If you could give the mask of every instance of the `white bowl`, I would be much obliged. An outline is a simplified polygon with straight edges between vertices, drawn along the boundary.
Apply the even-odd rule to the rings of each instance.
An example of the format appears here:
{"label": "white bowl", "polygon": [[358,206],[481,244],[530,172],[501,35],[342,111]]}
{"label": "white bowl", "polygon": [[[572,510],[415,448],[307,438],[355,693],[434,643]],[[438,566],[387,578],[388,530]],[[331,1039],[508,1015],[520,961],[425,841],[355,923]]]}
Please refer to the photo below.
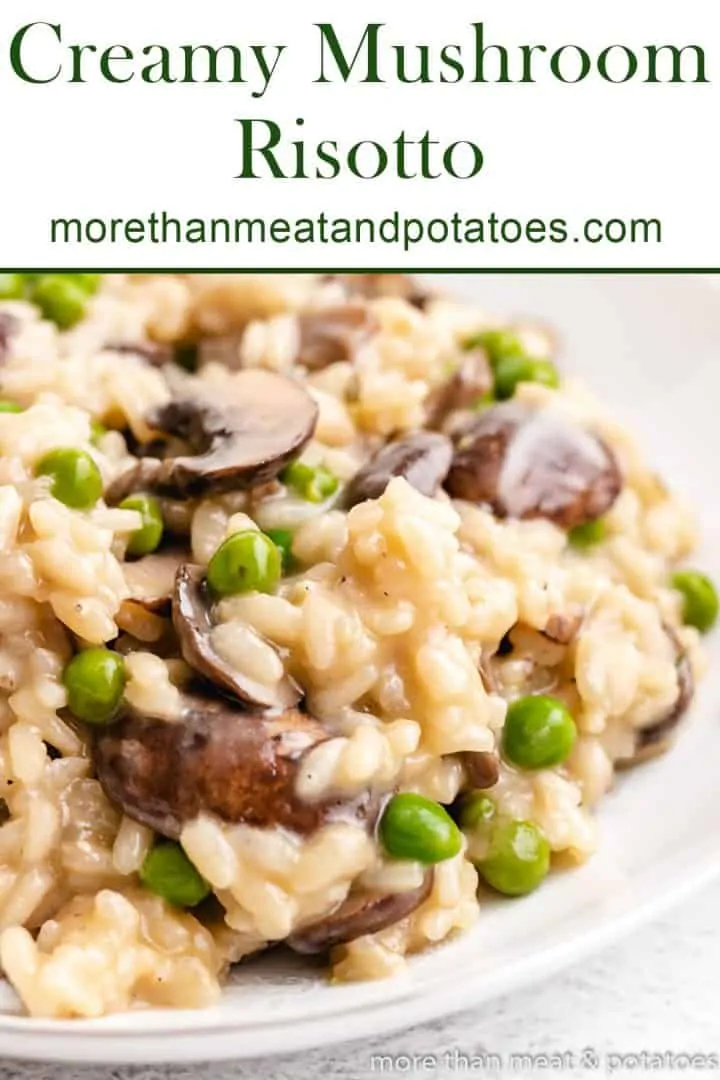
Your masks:
{"label": "white bowl", "polygon": [[[711,666],[679,744],[671,754],[623,777],[601,807],[601,852],[583,869],[556,875],[536,893],[524,900],[487,903],[476,930],[411,962],[408,974],[397,980],[333,987],[299,960],[273,954],[238,969],[219,1006],[205,1012],[134,1012],[93,1022],[56,1022],[24,1019],[11,992],[0,983],[0,1052],[4,1055],[38,1060],[100,1062],[166,1062],[248,1057],[287,1052],[378,1034],[440,1016],[525,985],[602,946],[683,897],[720,871],[720,800],[717,796],[717,762],[720,758],[720,640],[709,639]],[[720,503],[717,471],[720,467],[720,292],[706,279],[677,276],[445,276],[443,285],[502,314],[534,314],[558,327],[565,343],[561,366],[580,374],[637,430],[658,470],[700,507],[706,544],[697,560],[720,581]]]}

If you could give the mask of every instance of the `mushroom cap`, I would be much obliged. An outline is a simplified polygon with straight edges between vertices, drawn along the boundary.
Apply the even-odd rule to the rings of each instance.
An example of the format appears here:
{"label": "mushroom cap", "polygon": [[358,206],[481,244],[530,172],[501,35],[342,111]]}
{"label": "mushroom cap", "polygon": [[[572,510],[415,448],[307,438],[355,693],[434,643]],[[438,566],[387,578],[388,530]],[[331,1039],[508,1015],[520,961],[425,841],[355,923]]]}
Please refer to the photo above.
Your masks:
{"label": "mushroom cap", "polygon": [[498,755],[490,751],[466,751],[461,754],[461,759],[466,771],[469,782],[475,789],[487,789],[493,787],[499,779],[500,763]]}
{"label": "mushroom cap", "polygon": [[196,693],[183,695],[180,715],[171,719],[143,714],[130,707],[119,722],[97,732],[93,752],[96,774],[108,798],[133,819],[172,839],[178,839],[184,825],[204,812],[215,814],[224,821],[262,827],[281,826],[302,833],[314,832],[325,820],[341,819],[371,822],[375,814],[374,799],[368,792],[353,800],[330,799],[306,803],[296,795],[296,778],[306,751],[329,737],[317,721],[293,708],[276,714],[246,712],[224,700]]}
{"label": "mushroom cap", "polygon": [[357,472],[348,485],[344,494],[344,505],[349,508],[363,501],[380,497],[391,480],[396,477],[402,477],[413,487],[424,495],[433,496],[442,484],[447,474],[452,458],[452,444],[446,436],[436,432],[417,431],[384,446]]}
{"label": "mushroom cap", "polygon": [[567,530],[593,520],[610,509],[621,489],[622,477],[615,456],[600,437],[550,409],[533,409],[520,403],[513,401],[490,408],[462,430],[445,486],[451,496],[489,505],[498,516],[524,519],[545,518]]}
{"label": "mushroom cap", "polygon": [[288,939],[287,943],[294,951],[305,954],[325,953],[334,947],[368,934],[376,933],[404,919],[420,906],[430,894],[434,878],[434,870],[428,869],[425,873],[422,884],[414,889],[402,892],[386,893],[377,891],[361,890],[352,892],[340,906],[319,920],[294,932]]}
{"label": "mushroom cap", "polygon": [[472,409],[480,399],[492,389],[493,383],[492,370],[486,352],[481,348],[474,348],[464,355],[458,368],[430,396],[428,403],[428,423],[431,428],[444,428],[444,424],[450,414],[462,410]]}
{"label": "mushroom cap", "polygon": [[248,369],[237,372],[222,388],[188,381],[177,396],[152,411],[146,418],[149,425],[166,436],[176,436],[188,443],[192,452],[162,459],[144,458],[114,482],[108,493],[108,501],[116,501],[130,491],[146,490],[174,497],[188,497],[246,489],[273,480],[287,463],[299,455],[314,433],[318,416],[318,405],[299,383],[282,375],[261,369]]}
{"label": "mushroom cap", "polygon": [[635,732],[635,750],[631,757],[617,761],[616,767],[630,767],[664,753],[673,743],[676,730],[691,705],[694,695],[694,682],[691,665],[686,651],[671,628],[666,626],[666,631],[676,651],[676,665],[678,692],[675,703],[665,714],[644,727]]}
{"label": "mushroom cap", "polygon": [[296,362],[310,371],[317,371],[337,362],[351,362],[359,348],[380,329],[377,320],[366,304],[352,302],[298,315],[300,340]]}
{"label": "mushroom cap", "polygon": [[217,652],[213,645],[211,634],[213,627],[211,616],[212,599],[206,586],[204,572],[201,567],[185,563],[177,568],[172,588],[172,617],[183,657],[192,668],[211,682],[221,691],[239,699],[244,704],[262,708],[285,709],[300,702],[302,691],[290,676],[284,676],[276,686],[269,686],[251,678],[238,671]]}

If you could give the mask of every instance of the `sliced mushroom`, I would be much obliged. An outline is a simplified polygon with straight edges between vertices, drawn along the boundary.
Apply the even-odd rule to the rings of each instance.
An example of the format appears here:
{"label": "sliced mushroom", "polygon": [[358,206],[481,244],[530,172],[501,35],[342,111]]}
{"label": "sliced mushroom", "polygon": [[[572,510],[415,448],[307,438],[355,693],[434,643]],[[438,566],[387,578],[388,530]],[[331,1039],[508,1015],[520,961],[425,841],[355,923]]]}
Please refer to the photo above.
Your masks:
{"label": "sliced mushroom", "polygon": [[297,798],[296,780],[306,752],[328,737],[319,722],[293,708],[277,714],[248,712],[224,700],[195,693],[182,695],[179,716],[170,719],[147,715],[130,708],[117,724],[98,731],[93,750],[96,773],[108,798],[133,819],[177,840],[184,824],[206,811],[229,823],[243,823],[262,828],[280,826],[305,834],[315,831],[324,821],[342,819],[371,824],[377,809],[369,792],[351,801],[334,798],[309,803]]}
{"label": "sliced mushroom", "polygon": [[356,473],[346,489],[344,496],[344,505],[349,508],[363,501],[380,497],[391,480],[396,477],[402,477],[413,487],[424,495],[433,496],[442,484],[447,474],[452,458],[452,444],[446,436],[435,432],[417,431],[384,446]]}
{"label": "sliced mushroom", "polygon": [[350,303],[313,312],[308,312],[298,316],[300,342],[296,362],[311,371],[317,371],[337,362],[352,362],[359,348],[380,329],[374,314],[362,303]]}
{"label": "sliced mushroom", "polygon": [[179,549],[169,548],[144,556],[139,559],[124,564],[123,569],[126,583],[130,591],[129,600],[138,604],[146,610],[157,614],[166,615],[170,613],[176,573],[187,557],[187,552]]}
{"label": "sliced mushroom", "polygon": [[296,382],[282,375],[259,369],[249,369],[237,373],[231,383],[220,388],[193,384],[192,396],[187,392],[154,410],[147,418],[149,425],[169,437],[173,436],[185,440],[191,452],[161,459],[144,458],[114,482],[107,493],[108,501],[116,501],[130,491],[146,490],[173,497],[184,497],[247,489],[274,479],[284,466],[298,455],[313,435],[318,418],[318,407],[308,393]]}
{"label": "sliced mushroom", "polygon": [[492,389],[493,381],[492,371],[486,354],[483,349],[476,348],[465,354],[458,368],[449,377],[431,396],[427,404],[428,410],[428,425],[433,428],[441,428],[451,413],[471,409],[485,395]]}
{"label": "sliced mushroom", "polygon": [[350,295],[360,296],[366,299],[373,299],[390,297],[402,299],[423,310],[432,294],[420,286],[411,276],[399,273],[357,273],[351,274],[330,275],[330,280],[340,281]]}
{"label": "sliced mushroom", "polygon": [[431,868],[425,872],[422,884],[415,889],[403,892],[391,893],[363,890],[353,891],[337,909],[313,924],[299,929],[288,938],[287,943],[294,951],[304,954],[318,954],[327,952],[335,946],[354,940],[362,936],[376,933],[406,918],[426,900],[432,889],[434,874]]}
{"label": "sliced mushroom", "polygon": [[524,519],[545,518],[566,529],[594,520],[611,508],[622,487],[622,477],[614,454],[596,434],[548,409],[532,409],[515,401],[486,410],[465,428],[460,438],[445,487],[455,497],[489,505],[498,516]]}
{"label": "sliced mushroom", "polygon": [[20,322],[15,316],[8,312],[4,311],[0,311],[0,363],[5,357],[9,349],[10,340],[20,328]]}
{"label": "sliced mushroom", "polygon": [[666,714],[635,733],[635,749],[632,757],[616,761],[616,767],[630,767],[662,754],[669,749],[674,741],[675,730],[685,715],[694,697],[694,682],[691,665],[687,654],[673,630],[668,627],[666,629],[676,651],[676,666],[678,690],[676,701]]}
{"label": "sliced mushroom", "polygon": [[302,691],[291,677],[286,675],[278,684],[271,686],[261,683],[238,671],[217,652],[212,643],[211,599],[205,584],[204,572],[201,567],[185,564],[178,568],[174,582],[172,600],[172,617],[183,657],[192,668],[210,681],[222,691],[240,699],[243,703],[263,708],[286,709],[298,703],[302,696]]}
{"label": "sliced mushroom", "polygon": [[500,764],[498,755],[489,751],[466,751],[461,754],[461,759],[466,771],[469,782],[475,789],[485,789],[493,787],[499,779]]}

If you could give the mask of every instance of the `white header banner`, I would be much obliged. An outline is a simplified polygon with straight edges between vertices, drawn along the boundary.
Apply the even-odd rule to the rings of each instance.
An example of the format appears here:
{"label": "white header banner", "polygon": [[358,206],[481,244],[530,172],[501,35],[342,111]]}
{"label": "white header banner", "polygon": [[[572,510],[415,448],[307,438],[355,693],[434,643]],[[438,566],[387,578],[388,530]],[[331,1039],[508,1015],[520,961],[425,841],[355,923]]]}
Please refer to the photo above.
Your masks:
{"label": "white header banner", "polygon": [[4,268],[603,268],[713,268],[720,263],[719,183],[720,5],[714,0],[610,0],[593,6],[572,0],[505,0],[427,4],[371,0],[352,5],[320,0],[265,0],[264,4],[130,0],[116,6],[78,0],[4,0],[0,8],[0,96],[1,134],[0,265]]}

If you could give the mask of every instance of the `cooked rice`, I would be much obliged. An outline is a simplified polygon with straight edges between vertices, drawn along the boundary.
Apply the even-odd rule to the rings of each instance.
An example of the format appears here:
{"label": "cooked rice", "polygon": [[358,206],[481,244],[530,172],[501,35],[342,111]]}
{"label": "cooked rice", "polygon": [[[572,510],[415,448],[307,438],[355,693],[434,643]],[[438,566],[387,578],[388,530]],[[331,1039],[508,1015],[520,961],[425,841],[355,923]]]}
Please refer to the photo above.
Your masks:
{"label": "cooked rice", "polygon": [[[184,825],[181,845],[214,891],[222,917],[176,911],[142,887],[137,874],[154,840],[153,831],[113,807],[91,770],[88,732],[69,717],[61,672],[76,647],[126,639],[127,702],[138,711],[172,719],[188,671],[164,649],[169,620],[133,602],[123,569],[128,535],[138,526],[138,514],[103,505],[84,513],[58,503],[32,469],[44,452],[61,445],[89,451],[108,484],[132,462],[131,447],[151,436],[147,413],[171,396],[163,371],[117,344],[181,341],[194,334],[240,334],[242,363],[302,377],[319,406],[319,422],[301,460],[326,464],[344,483],[386,438],[425,426],[432,395],[459,363],[466,337],[493,324],[481,310],[440,298],[419,309],[399,297],[367,300],[378,327],[353,358],[311,373],[298,368],[299,315],[345,301],[345,285],[307,275],[109,275],[79,327],[61,334],[28,303],[0,303],[19,324],[0,367],[0,395],[24,405],[24,412],[0,414],[0,811],[0,965],[32,1016],[93,1017],[141,1005],[206,1006],[216,1001],[227,966],[335,910],[354,887],[407,892],[423,883],[420,865],[386,859],[376,839],[355,822],[332,821],[307,837],[288,829],[229,824],[208,814]],[[469,782],[461,753],[497,750],[508,701],[528,693],[553,693],[569,705],[581,734],[565,765],[531,774],[502,763],[492,797],[501,815],[535,822],[555,852],[582,862],[597,843],[593,809],[613,782],[615,763],[632,756],[637,731],[671,709],[679,691],[673,631],[699,677],[703,662],[696,631],[682,625],[678,595],[667,586],[670,569],[696,545],[694,516],[652,473],[634,442],[583,389],[568,378],[559,390],[522,383],[515,398],[531,407],[551,407],[595,430],[615,452],[623,475],[623,491],[606,517],[607,537],[589,552],[569,548],[566,532],[549,521],[501,519],[484,506],[423,495],[399,477],[380,496],[343,511],[341,502],[308,503],[285,489],[217,495],[190,503],[192,560],[205,567],[224,538],[242,529],[292,528],[295,568],[272,595],[250,593],[224,599],[214,609],[213,647],[234,670],[266,687],[277,687],[289,672],[304,691],[307,708],[331,734],[307,754],[296,792],[301,800],[400,789],[450,804]],[[483,837],[473,837],[461,854],[437,866],[430,895],[414,912],[393,925],[333,949],[331,975],[336,980],[378,978],[401,970],[406,956],[470,927],[480,912],[474,862],[484,857]],[[542,633],[556,616],[583,618],[581,631],[570,644],[551,640]],[[547,334],[527,326],[525,344],[541,357],[553,348]],[[234,374],[211,363],[197,377],[216,386],[231,385]],[[91,420],[114,429],[93,443]],[[483,677],[483,661],[493,656],[493,685]],[[495,655],[504,638],[513,644],[509,655]]]}

